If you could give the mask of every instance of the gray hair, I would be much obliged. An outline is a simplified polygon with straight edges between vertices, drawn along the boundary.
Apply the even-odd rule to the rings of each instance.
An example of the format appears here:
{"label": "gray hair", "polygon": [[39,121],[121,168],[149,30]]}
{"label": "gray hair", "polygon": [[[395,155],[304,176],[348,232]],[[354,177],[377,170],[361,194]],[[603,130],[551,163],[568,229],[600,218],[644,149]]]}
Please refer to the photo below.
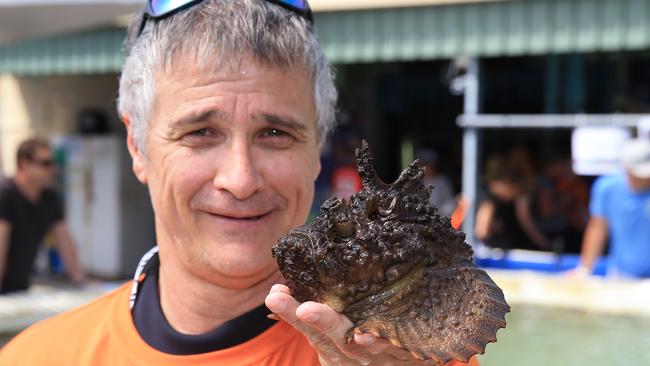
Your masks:
{"label": "gray hair", "polygon": [[135,18],[129,27],[125,45],[127,55],[120,79],[118,105],[119,115],[128,115],[133,129],[135,144],[145,153],[148,122],[156,92],[155,77],[161,68],[170,69],[177,55],[193,55],[200,67],[219,67],[226,63],[236,64],[244,57],[250,55],[263,65],[286,68],[295,67],[304,67],[310,72],[314,88],[313,92],[316,109],[316,127],[321,146],[335,126],[335,111],[337,96],[332,69],[321,48],[312,28],[304,18],[277,5],[262,0],[207,0],[175,15],[156,21],[148,21],[140,34],[142,15]]}

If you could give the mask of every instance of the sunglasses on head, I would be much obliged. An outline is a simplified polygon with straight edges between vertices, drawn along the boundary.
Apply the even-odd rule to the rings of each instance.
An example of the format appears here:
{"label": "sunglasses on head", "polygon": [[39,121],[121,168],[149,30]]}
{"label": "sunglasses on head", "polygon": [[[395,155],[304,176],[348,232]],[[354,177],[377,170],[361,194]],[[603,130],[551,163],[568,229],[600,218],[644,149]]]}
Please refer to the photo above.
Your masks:
{"label": "sunglasses on head", "polygon": [[[143,18],[139,29],[138,36],[142,33],[147,19],[161,19],[174,14],[179,11],[186,9],[205,0],[148,0],[145,6]],[[307,19],[311,25],[313,22],[313,16],[307,0],[263,0],[271,3],[276,4],[297,14]]]}

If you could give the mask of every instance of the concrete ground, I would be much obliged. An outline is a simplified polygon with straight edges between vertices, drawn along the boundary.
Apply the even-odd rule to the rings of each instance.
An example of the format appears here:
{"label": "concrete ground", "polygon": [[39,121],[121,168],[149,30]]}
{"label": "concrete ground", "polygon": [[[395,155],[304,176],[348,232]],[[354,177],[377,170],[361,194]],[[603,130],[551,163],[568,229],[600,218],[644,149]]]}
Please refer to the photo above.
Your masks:
{"label": "concrete ground", "polygon": [[[600,277],[572,278],[562,274],[552,275],[543,273],[524,271],[492,270],[488,273],[503,290],[507,301],[512,305],[534,305],[577,310],[588,313],[645,316],[650,317],[650,280],[640,281],[613,280]],[[59,280],[39,279],[31,289],[26,292],[0,296],[0,346],[21,330],[38,321],[81,305],[115,288],[125,282],[94,282],[82,288],[72,287]]]}
{"label": "concrete ground", "polygon": [[125,282],[107,282],[93,281],[82,287],[75,287],[57,279],[39,278],[34,281],[34,285],[27,291],[8,294],[0,296],[0,342],[9,335],[14,334],[34,323],[51,316],[76,307],[88,302],[97,297],[115,288]]}

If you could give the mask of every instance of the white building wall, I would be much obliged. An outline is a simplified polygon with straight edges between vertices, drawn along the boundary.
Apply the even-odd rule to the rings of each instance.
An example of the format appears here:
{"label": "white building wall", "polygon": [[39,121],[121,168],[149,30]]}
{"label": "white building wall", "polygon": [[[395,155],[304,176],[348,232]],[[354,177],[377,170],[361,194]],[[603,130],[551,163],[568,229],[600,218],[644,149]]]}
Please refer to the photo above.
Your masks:
{"label": "white building wall", "polygon": [[118,78],[116,74],[104,75],[70,76],[36,77],[19,77],[5,74],[0,76],[0,168],[3,174],[10,176],[15,173],[15,154],[18,144],[27,137],[37,135],[53,139],[59,136],[75,133],[77,126],[77,116],[83,108],[95,108],[105,113],[114,131],[122,131],[116,111],[115,100],[117,96]]}

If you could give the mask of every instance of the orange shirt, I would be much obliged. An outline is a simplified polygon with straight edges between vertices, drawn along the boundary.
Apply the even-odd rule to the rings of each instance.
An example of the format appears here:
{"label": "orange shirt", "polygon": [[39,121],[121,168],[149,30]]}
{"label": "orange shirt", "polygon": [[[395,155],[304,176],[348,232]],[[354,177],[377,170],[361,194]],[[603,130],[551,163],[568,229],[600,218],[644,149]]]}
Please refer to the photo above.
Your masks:
{"label": "orange shirt", "polygon": [[[300,366],[319,365],[317,355],[304,336],[284,322],[279,322],[260,335],[242,344],[226,349],[203,354],[183,356],[166,354],[151,347],[141,339],[134,325],[129,307],[130,282],[116,290],[97,299],[86,305],[43,321],[29,328],[17,336],[0,351],[0,365],[6,366],[77,365],[110,366],[123,365],[198,366],[202,365],[265,366]],[[462,364],[453,362],[447,366],[458,366]],[[469,364],[474,366],[479,364],[474,360]]]}

